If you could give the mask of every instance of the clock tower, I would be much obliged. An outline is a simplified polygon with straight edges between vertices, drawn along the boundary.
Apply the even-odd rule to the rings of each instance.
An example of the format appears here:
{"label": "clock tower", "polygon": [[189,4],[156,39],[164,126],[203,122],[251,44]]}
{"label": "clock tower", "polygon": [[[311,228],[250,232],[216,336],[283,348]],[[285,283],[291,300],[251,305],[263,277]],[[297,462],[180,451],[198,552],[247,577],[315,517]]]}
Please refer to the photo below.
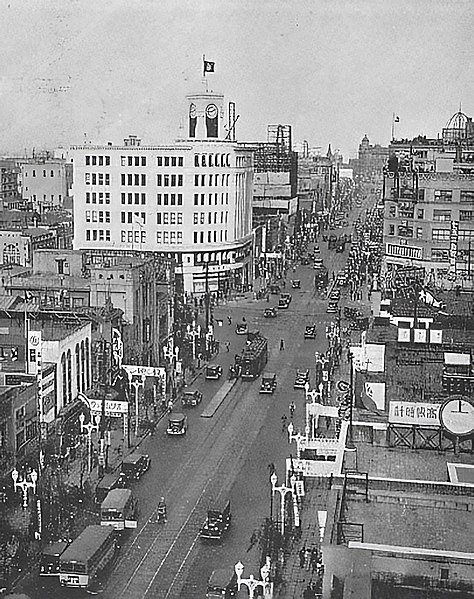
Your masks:
{"label": "clock tower", "polygon": [[224,95],[212,92],[202,92],[200,93],[190,94],[186,96],[187,115],[186,114],[187,126],[186,138],[190,140],[223,140],[226,134],[224,127]]}

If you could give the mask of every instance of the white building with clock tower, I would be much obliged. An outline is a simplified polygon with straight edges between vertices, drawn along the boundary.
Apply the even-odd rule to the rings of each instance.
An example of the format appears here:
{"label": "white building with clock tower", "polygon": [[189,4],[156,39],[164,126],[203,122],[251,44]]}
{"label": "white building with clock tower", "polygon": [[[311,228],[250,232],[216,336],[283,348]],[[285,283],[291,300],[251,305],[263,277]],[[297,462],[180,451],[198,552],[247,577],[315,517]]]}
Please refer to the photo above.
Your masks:
{"label": "white building with clock tower", "polygon": [[181,130],[182,137],[171,144],[144,144],[133,135],[119,145],[78,145],[70,147],[69,156],[73,162],[74,226],[74,248],[109,259],[114,254],[156,253],[175,259],[177,277],[185,292],[205,293],[207,285],[210,291],[245,287],[252,282],[252,204],[253,149],[234,140],[233,125],[235,121],[232,103],[226,110],[223,95],[208,91],[187,95],[185,125]]}

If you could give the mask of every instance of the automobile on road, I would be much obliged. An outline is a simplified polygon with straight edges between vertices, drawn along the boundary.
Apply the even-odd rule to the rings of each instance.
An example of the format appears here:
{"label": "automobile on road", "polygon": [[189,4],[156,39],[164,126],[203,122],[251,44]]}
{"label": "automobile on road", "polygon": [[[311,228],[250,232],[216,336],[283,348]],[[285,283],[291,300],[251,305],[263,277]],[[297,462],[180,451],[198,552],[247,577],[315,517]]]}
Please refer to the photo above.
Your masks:
{"label": "automobile on road", "polygon": [[166,433],[173,436],[178,435],[182,435],[186,434],[187,428],[187,417],[182,413],[171,413],[168,418],[168,426],[166,430]]}
{"label": "automobile on road", "polygon": [[290,304],[292,299],[291,294],[287,293],[281,293],[279,300],[278,307],[278,308],[282,309],[286,309],[288,308]]}
{"label": "automobile on road", "polygon": [[150,456],[148,454],[144,454],[138,451],[134,451],[123,459],[121,469],[121,477],[123,481],[129,482],[140,479],[143,474],[149,469],[151,462]]}
{"label": "automobile on road", "polygon": [[304,338],[305,339],[315,339],[316,337],[316,325],[308,325],[305,327]]}
{"label": "automobile on road", "polygon": [[264,372],[262,376],[261,386],[259,392],[263,394],[273,394],[277,387],[277,375],[274,373]]}
{"label": "automobile on road", "polygon": [[264,311],[264,317],[267,318],[276,318],[278,313],[276,308],[274,307],[270,308],[266,308]]}
{"label": "automobile on road", "polygon": [[184,393],[181,399],[182,407],[192,407],[196,406],[201,402],[203,398],[203,393],[198,390],[188,390],[184,392]]}
{"label": "automobile on road", "polygon": [[341,293],[339,289],[336,289],[330,292],[329,298],[331,301],[338,302],[340,299]]}
{"label": "automobile on road", "polygon": [[200,537],[209,540],[221,540],[223,535],[227,531],[231,524],[231,505],[229,500],[225,499],[218,503],[211,505],[207,512],[206,520],[200,530]]}
{"label": "automobile on road", "polygon": [[216,364],[211,364],[206,366],[205,374],[205,378],[208,380],[217,380],[222,376],[223,370],[221,366]]}
{"label": "automobile on road", "polygon": [[329,301],[326,311],[328,313],[337,313],[338,311],[338,303],[336,302],[331,301],[330,303]]}
{"label": "automobile on road", "polygon": [[246,335],[248,331],[248,327],[246,323],[238,323],[236,326],[236,327],[235,331],[237,335]]}
{"label": "automobile on road", "polygon": [[308,383],[309,383],[310,373],[309,374],[309,369],[297,369],[295,378],[294,387],[295,388],[300,388],[304,389],[307,382]]}
{"label": "automobile on road", "polygon": [[291,283],[292,288],[296,289],[300,289],[301,287],[301,281],[299,280],[292,280]]}

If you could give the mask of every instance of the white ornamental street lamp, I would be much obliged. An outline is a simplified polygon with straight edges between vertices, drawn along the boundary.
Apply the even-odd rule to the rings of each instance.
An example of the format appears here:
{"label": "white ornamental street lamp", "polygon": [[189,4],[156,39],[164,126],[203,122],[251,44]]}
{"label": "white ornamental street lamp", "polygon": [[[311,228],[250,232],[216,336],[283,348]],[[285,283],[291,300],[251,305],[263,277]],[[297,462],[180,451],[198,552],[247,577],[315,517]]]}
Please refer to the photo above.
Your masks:
{"label": "white ornamental street lamp", "polygon": [[288,492],[293,492],[295,485],[296,481],[296,477],[293,475],[291,476],[290,481],[291,486],[289,488],[285,485],[277,486],[277,476],[275,472],[270,476],[270,481],[272,485],[272,491],[273,495],[277,490],[280,494],[281,528],[281,534],[284,535],[285,525],[285,497]]}
{"label": "white ornamental street lamp", "polygon": [[135,393],[135,436],[138,436],[139,412],[139,389],[144,388],[145,382],[145,375],[141,375],[141,380],[132,380],[130,384],[134,387]]}
{"label": "white ornamental street lamp", "polygon": [[296,440],[297,452],[297,457],[300,458],[301,450],[305,449],[306,446],[310,440],[310,427],[309,423],[306,423],[305,430],[305,434],[298,433],[294,433],[294,426],[292,422],[290,422],[287,427],[288,433],[288,437],[289,443]]}
{"label": "white ornamental street lamp", "polygon": [[84,413],[80,413],[79,417],[81,428],[81,433],[87,432],[88,440],[88,472],[90,473],[92,469],[92,431],[98,432],[99,428],[99,420],[96,415],[91,413],[91,422],[85,424],[85,417]]}
{"label": "white ornamental street lamp", "polygon": [[13,480],[15,492],[19,488],[23,493],[23,508],[26,509],[28,504],[28,490],[29,488],[33,489],[33,494],[36,494],[36,485],[38,478],[38,473],[33,469],[30,474],[30,481],[27,480],[26,476],[21,479],[18,471],[14,469],[11,474]]}
{"label": "white ornamental street lamp", "polygon": [[269,582],[270,570],[270,557],[267,556],[265,563],[260,570],[261,580],[255,579],[253,575],[250,575],[248,579],[242,578],[244,566],[240,561],[234,567],[237,577],[238,590],[240,591],[241,585],[244,584],[249,589],[249,599],[253,599],[255,596],[255,591],[258,587],[262,588],[264,597],[270,599],[273,595],[272,588],[273,590],[273,584]]}

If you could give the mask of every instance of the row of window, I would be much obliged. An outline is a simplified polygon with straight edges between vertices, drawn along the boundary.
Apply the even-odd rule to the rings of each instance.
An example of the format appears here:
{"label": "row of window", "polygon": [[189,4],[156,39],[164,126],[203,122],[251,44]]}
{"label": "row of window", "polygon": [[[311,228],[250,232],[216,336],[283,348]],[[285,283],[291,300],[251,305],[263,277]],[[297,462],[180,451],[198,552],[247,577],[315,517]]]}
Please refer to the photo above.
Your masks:
{"label": "row of window", "polygon": [[127,174],[121,173],[121,186],[147,186],[147,179],[146,174]]}
{"label": "row of window", "polygon": [[156,234],[156,244],[183,244],[183,236],[181,231],[158,231]]}
{"label": "row of window", "polygon": [[203,212],[197,213],[199,212],[193,212],[193,224],[197,225],[199,224],[203,225],[206,224],[206,213],[207,215],[207,224],[219,224],[219,219],[221,224],[227,224],[228,220],[228,211],[222,212],[209,212],[207,213]]}
{"label": "row of window", "polygon": [[[208,194],[208,205],[225,205],[229,205],[229,196],[228,192],[222,192],[220,193]],[[195,193],[194,196],[194,206],[201,205],[206,205],[206,194],[202,193],[201,194]]]}
{"label": "row of window", "polygon": [[[395,236],[395,234],[400,237],[411,238],[415,237],[418,239],[423,239],[423,227],[416,227],[416,229],[411,225],[403,224],[398,226],[397,231],[394,224],[389,224],[388,229],[388,236]],[[451,231],[450,229],[432,229],[432,241],[450,241]],[[465,241],[470,239],[474,239],[474,230],[459,230],[458,232],[457,239],[461,241]]]}
{"label": "row of window", "polygon": [[157,216],[157,225],[181,225],[183,222],[183,212],[162,212],[164,213],[159,212],[156,216]]}
{"label": "row of window", "polygon": [[[45,169],[42,170],[42,175],[43,177],[47,177],[47,170]],[[54,170],[50,170],[50,177],[55,177]],[[32,171],[32,177],[36,177],[36,171],[34,168]],[[24,174],[26,178],[28,175],[28,171],[27,172],[26,169]],[[61,174],[61,173],[58,169],[58,176],[62,175]]]}
{"label": "row of window", "polygon": [[97,185],[101,186],[103,185],[110,186],[110,173],[85,173],[85,185]]}
{"label": "row of window", "polygon": [[230,154],[194,154],[194,165],[197,167],[230,167]]}
{"label": "row of window", "polygon": [[111,241],[111,235],[110,230],[101,230],[92,229],[94,230],[86,229],[85,234],[86,232],[86,241]]}
{"label": "row of window", "polygon": [[172,206],[176,205],[181,206],[183,203],[183,197],[181,193],[175,194],[174,193],[168,194],[167,193],[163,194],[159,193],[157,196],[157,205],[164,205],[166,206],[170,205]]}
{"label": "row of window", "polygon": [[210,187],[215,186],[228,186],[230,174],[215,174],[203,175],[194,174],[194,186],[206,186]]}
{"label": "row of window", "polygon": [[[440,222],[451,221],[452,217],[451,210],[435,209],[433,211],[433,221]],[[414,218],[415,214],[414,208],[406,207],[402,205],[398,210],[398,216],[401,218]],[[474,220],[474,210],[459,210],[459,221],[469,221]],[[397,210],[396,206],[390,206],[389,211],[389,217],[394,219],[397,215]],[[424,219],[424,209],[418,208],[416,211],[416,215],[417,219]]]}
{"label": "row of window", "polygon": [[[37,196],[36,194],[32,194],[30,197],[30,198],[32,201],[36,201],[37,200]],[[54,194],[51,194],[50,197],[51,202],[54,202],[54,198],[55,198]],[[46,202],[47,200],[47,194],[43,194],[43,201]],[[62,200],[62,194],[58,194],[58,201],[61,202]],[[25,191],[28,191],[28,187],[27,188],[26,186]],[[14,194],[10,194],[8,195],[12,195]]]}
{"label": "row of window", "polygon": [[86,222],[110,223],[110,212],[106,211],[86,210],[85,213],[85,218]]}
{"label": "row of window", "polygon": [[138,213],[140,212],[121,212],[121,223],[137,224],[141,226],[146,225],[146,213],[144,212]]}
{"label": "row of window", "polygon": [[110,166],[110,156],[96,155],[85,155],[85,165],[88,166]]}
{"label": "row of window", "polygon": [[86,204],[110,204],[110,192],[86,192]]}
{"label": "row of window", "polygon": [[131,204],[140,205],[138,204],[145,205],[146,203],[146,193],[127,193],[121,192],[121,204],[126,204],[127,202],[130,206]]}
{"label": "row of window", "polygon": [[183,175],[181,174],[175,175],[177,174],[157,174],[157,187],[177,187],[175,186],[183,187]]}
{"label": "row of window", "polygon": [[169,166],[176,167],[174,166],[183,167],[184,165],[184,158],[181,156],[175,157],[177,156],[158,156],[157,159],[157,166],[161,167],[163,166],[167,167]]}
{"label": "row of window", "polygon": [[193,235],[193,240],[195,244],[202,243],[200,244],[206,243],[210,243],[214,242],[215,243],[219,242],[227,241],[227,230],[222,230],[218,231],[207,231],[207,242],[206,237],[204,230],[199,232],[195,231]]}
{"label": "row of window", "polygon": [[[434,197],[435,201],[440,202],[451,202],[453,198],[453,190],[434,190]],[[474,190],[460,190],[460,202],[465,203],[470,203],[474,202]]]}
{"label": "row of window", "polygon": [[145,156],[140,156],[136,155],[134,156],[121,156],[121,166],[127,166],[131,167],[133,166],[140,167],[138,166],[146,167],[147,163],[147,157]]}

